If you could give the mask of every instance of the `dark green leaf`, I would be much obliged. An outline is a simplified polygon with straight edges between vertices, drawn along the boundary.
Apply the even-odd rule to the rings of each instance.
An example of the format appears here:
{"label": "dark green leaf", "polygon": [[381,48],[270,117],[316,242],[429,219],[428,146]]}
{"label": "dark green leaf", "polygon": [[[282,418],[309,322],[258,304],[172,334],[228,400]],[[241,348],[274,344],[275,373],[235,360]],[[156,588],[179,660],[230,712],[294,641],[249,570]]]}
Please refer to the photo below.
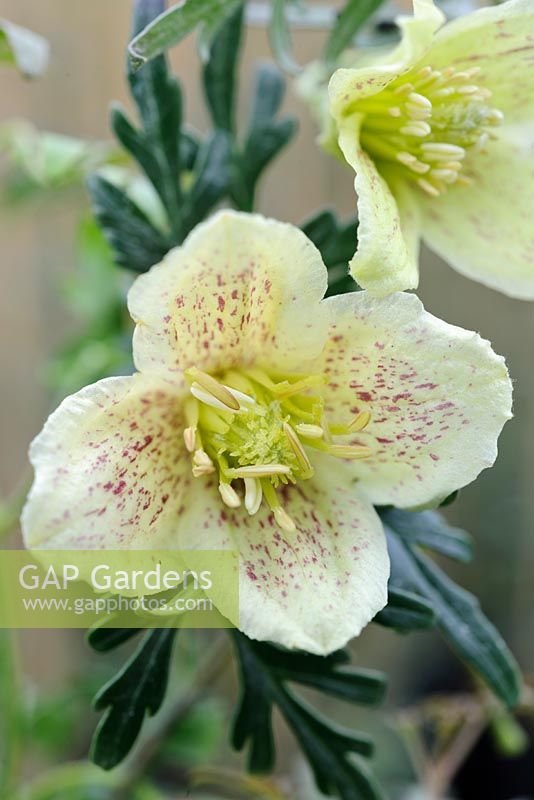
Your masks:
{"label": "dark green leaf", "polygon": [[388,605],[375,616],[374,621],[386,627],[392,628],[402,632],[427,629],[434,627],[436,623],[436,616],[432,605],[413,593],[390,587],[388,594]]}
{"label": "dark green leaf", "polygon": [[474,669],[500,699],[508,706],[514,706],[518,701],[521,688],[521,677],[516,663],[499,633],[483,614],[475,597],[458,586],[449,578],[415,545],[409,542],[386,524],[392,568],[391,585],[417,594],[433,605],[438,627],[449,644],[468,665]]}
{"label": "dark green leaf", "polygon": [[270,64],[261,64],[257,69],[250,119],[242,150],[234,155],[234,170],[232,188],[232,196],[238,208],[248,211],[252,210],[258,182],[264,170],[293,136],[296,130],[296,121],[290,118],[278,119],[276,115],[283,100],[285,89],[285,82],[279,71]]}
{"label": "dark green leaf", "polygon": [[92,628],[87,634],[87,642],[95,651],[103,653],[115,649],[140,633],[140,629],[112,628],[104,626]]}
{"label": "dark green leaf", "polygon": [[203,220],[208,213],[227,193],[230,180],[230,139],[224,131],[217,131],[208,139],[204,141],[198,152],[193,175],[193,184],[188,194],[184,199],[184,209],[183,216],[185,233],[189,231],[196,225]]}
{"label": "dark green leaf", "polygon": [[146,715],[153,716],[160,708],[164,698],[167,686],[172,646],[176,631],[167,629],[157,629],[149,632],[141,644],[120,672],[99,692],[94,702],[95,710],[107,710],[96,731],[92,746],[92,760],[103,769],[111,769],[121,762],[131,750],[139,734]]}
{"label": "dark green leaf", "polygon": [[236,67],[239,57],[242,35],[244,9],[241,2],[233,14],[226,19],[218,31],[212,42],[209,57],[203,69],[203,81],[208,107],[210,111],[214,127],[230,132],[234,130],[235,123]]}
{"label": "dark green leaf", "polygon": [[93,212],[113,252],[116,263],[136,272],[145,272],[153,265],[159,262],[172,246],[172,242],[156,229],[141,209],[120,189],[98,175],[92,175],[86,183],[91,196]]}
{"label": "dark green leaf", "polygon": [[348,656],[341,651],[324,658],[303,653],[294,653],[269,644],[253,642],[236,631],[234,635],[241,670],[242,696],[233,731],[233,745],[240,750],[249,742],[249,767],[254,771],[266,771],[273,768],[275,751],[272,723],[273,707],[277,706],[299,742],[311,766],[320,790],[329,794],[336,794],[343,800],[379,800],[382,796],[376,782],[365,766],[352,755],[370,756],[372,752],[372,744],[368,738],[348,729],[341,728],[322,716],[286,687],[286,681],[313,687],[328,694],[355,702],[378,702],[383,693],[384,683],[382,677],[374,673],[352,670],[344,666]]}
{"label": "dark green leaf", "polygon": [[269,27],[269,38],[272,50],[277,62],[281,68],[293,75],[298,74],[300,67],[294,60],[292,39],[289,25],[286,14],[286,7],[288,4],[288,0],[272,0],[272,12]]}
{"label": "dark green leaf", "polygon": [[417,513],[408,512],[397,509],[387,509],[379,512],[384,523],[391,528],[408,543],[420,545],[441,554],[465,563],[471,561],[473,556],[472,539],[468,533],[458,528],[452,527],[441,514],[435,511],[428,511]]}
{"label": "dark green leaf", "polygon": [[[142,128],[138,131],[115,111],[112,121],[117,134],[125,146],[140,163],[161,199],[168,215],[170,228],[173,233],[173,244],[179,244],[182,238],[180,223],[180,215],[182,199],[180,184],[181,165],[180,160],[182,103],[180,86],[170,73],[164,56],[159,56],[135,72],[129,69],[130,87],[139,112]],[[163,6],[159,0],[137,1],[135,8],[134,31],[145,24],[151,13],[156,13]]]}
{"label": "dark green leaf", "polygon": [[349,0],[339,15],[336,23],[327,41],[325,49],[325,60],[329,63],[334,63],[345,48],[349,46],[357,32],[367,20],[382,4],[383,0]]}
{"label": "dark green leaf", "polygon": [[339,222],[333,211],[325,210],[318,213],[301,225],[301,229],[307,235],[320,251],[325,265],[330,269],[340,265],[346,266],[355,253],[357,245],[357,232],[358,222],[355,218],[343,223]]}
{"label": "dark green leaf", "polygon": [[240,0],[185,0],[185,1],[146,21],[144,26],[139,27],[137,35],[130,41],[129,50],[130,56],[135,67],[160,55],[173,46],[177,44],[196,28],[200,24],[209,27],[210,31],[214,32],[230,13],[234,11]]}

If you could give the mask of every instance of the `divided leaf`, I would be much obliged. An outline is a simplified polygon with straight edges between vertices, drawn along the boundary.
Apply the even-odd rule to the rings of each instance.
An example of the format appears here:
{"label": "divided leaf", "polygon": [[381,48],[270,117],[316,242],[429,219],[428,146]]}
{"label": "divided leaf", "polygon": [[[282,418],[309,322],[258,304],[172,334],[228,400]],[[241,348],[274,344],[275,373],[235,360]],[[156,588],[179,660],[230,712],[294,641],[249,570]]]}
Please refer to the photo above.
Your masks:
{"label": "divided leaf", "polygon": [[390,586],[388,592],[388,605],[376,615],[373,621],[385,627],[390,627],[401,633],[432,628],[436,625],[436,616],[433,606],[418,595]]}
{"label": "divided leaf", "polygon": [[239,58],[242,37],[244,8],[241,2],[232,14],[226,19],[212,39],[209,55],[203,70],[203,82],[207,103],[215,129],[220,129],[230,132],[234,132],[235,124],[236,69]]}
{"label": "divided leaf", "polygon": [[384,679],[380,674],[343,667],[348,657],[341,651],[324,658],[303,653],[295,653],[264,643],[253,642],[236,631],[234,637],[241,670],[242,696],[233,731],[233,745],[240,750],[249,742],[249,766],[252,771],[269,771],[274,766],[275,748],[272,727],[273,707],[278,707],[301,746],[311,766],[320,790],[330,795],[335,794],[343,800],[378,800],[382,797],[378,785],[366,766],[352,754],[368,757],[372,754],[372,742],[366,737],[337,725],[319,714],[286,686],[286,681],[312,687],[332,696],[355,702],[375,704],[381,701],[385,687]]}
{"label": "divided leaf", "polygon": [[87,186],[91,196],[93,212],[113,252],[116,263],[128,269],[141,273],[147,271],[150,267],[159,262],[172,246],[171,240],[155,227],[142,210],[129,198],[125,192],[96,173],[88,179]]}
{"label": "divided leaf", "polygon": [[[383,516],[392,566],[390,585],[395,589],[414,593],[433,607],[437,626],[446,640],[459,656],[469,666],[482,678],[497,697],[510,707],[517,705],[521,690],[521,676],[516,662],[499,633],[484,615],[475,597],[457,585],[429,558],[423,553],[419,545],[424,544],[440,552],[451,552],[457,545],[457,530],[448,538],[450,530],[443,520],[443,542],[436,541],[440,536],[436,528],[436,513],[427,518],[428,511],[421,514],[398,511],[387,511]],[[414,533],[426,519],[431,519],[429,538]],[[466,556],[461,546],[457,554]],[[450,548],[451,540],[456,543]]]}
{"label": "divided leaf", "polygon": [[357,247],[357,237],[358,219],[354,218],[344,223],[339,222],[335,214],[332,210],[327,209],[319,212],[301,225],[301,229],[307,235],[320,251],[324,262],[328,269],[329,275],[329,285],[326,297],[359,290],[358,286],[348,272],[348,263],[352,258]]}
{"label": "divided leaf", "polygon": [[130,43],[129,52],[134,68],[138,68],[144,63],[159,56],[171,47],[177,44],[197,27],[201,25],[209,30],[210,34],[204,38],[205,42],[212,38],[217,30],[243,0],[184,0],[183,2],[146,21],[144,25],[138,28],[137,34]]}
{"label": "divided leaf", "polygon": [[277,68],[267,62],[257,67],[251,114],[242,147],[234,154],[233,177],[231,192],[236,206],[242,210],[249,211],[253,209],[257,185],[266,167],[290,141],[296,131],[297,123],[292,117],[279,118],[278,114],[285,92],[285,81]]}
{"label": "divided leaf", "polygon": [[127,663],[113,679],[99,692],[94,701],[94,706],[96,711],[107,710],[94,735],[91,754],[93,761],[102,768],[108,770],[120,763],[128,754],[136,741],[146,715],[153,716],[160,708],[164,698],[167,686],[172,648],[176,630],[172,629],[157,629],[150,631]]}

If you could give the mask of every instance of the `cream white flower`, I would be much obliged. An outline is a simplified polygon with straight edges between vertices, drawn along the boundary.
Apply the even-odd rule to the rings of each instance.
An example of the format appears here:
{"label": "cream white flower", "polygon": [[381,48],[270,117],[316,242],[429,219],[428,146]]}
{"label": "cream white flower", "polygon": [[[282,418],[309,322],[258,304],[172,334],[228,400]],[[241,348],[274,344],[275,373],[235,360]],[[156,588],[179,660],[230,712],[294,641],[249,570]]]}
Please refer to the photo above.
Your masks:
{"label": "cream white flower", "polygon": [[299,229],[261,217],[225,211],[198,227],[181,247],[136,281],[129,295],[130,311],[136,323],[133,345],[137,375],[99,381],[65,400],[50,418],[30,449],[36,476],[22,519],[26,545],[32,548],[237,549],[241,557],[239,626],[250,636],[317,653],[329,653],[356,635],[386,603],[389,565],[383,529],[373,503],[412,507],[437,501],[472,480],[495,460],[497,438],[511,408],[511,386],[504,363],[478,335],[453,327],[426,313],[417,297],[401,293],[381,301],[363,292],[323,300],[328,276],[318,251]]}
{"label": "cream white flower", "polygon": [[331,120],[325,124],[325,144],[331,150],[335,142],[356,173],[355,184],[360,222],[358,249],[350,268],[360,285],[378,295],[418,286],[418,253],[420,236],[459,272],[514,297],[534,300],[534,226],[531,219],[534,200],[534,107],[532,101],[534,94],[534,4],[529,0],[514,0],[479,10],[442,26],[444,19],[431,0],[414,0],[414,18],[401,18],[402,42],[391,55],[335,72],[329,85]]}

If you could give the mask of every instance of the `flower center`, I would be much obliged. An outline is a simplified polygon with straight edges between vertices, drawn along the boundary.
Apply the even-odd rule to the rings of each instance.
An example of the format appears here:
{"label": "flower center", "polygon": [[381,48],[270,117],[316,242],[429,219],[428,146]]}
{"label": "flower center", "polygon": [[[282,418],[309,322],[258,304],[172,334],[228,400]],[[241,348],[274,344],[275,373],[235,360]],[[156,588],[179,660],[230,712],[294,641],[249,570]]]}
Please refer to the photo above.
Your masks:
{"label": "flower center", "polygon": [[324,413],[324,401],[321,395],[324,379],[321,375],[291,375],[266,373],[259,369],[229,370],[216,376],[191,368],[185,372],[191,388],[185,409],[187,424],[183,434],[186,447],[191,454],[193,476],[198,477],[218,472],[220,496],[226,505],[233,508],[241,506],[243,492],[238,491],[244,486],[244,504],[250,515],[255,514],[264,500],[270,507],[277,523],[285,531],[294,531],[295,525],[283,507],[278,488],[312,478],[314,470],[309,451],[321,451],[338,458],[359,459],[370,455],[370,448],[359,444],[346,444],[335,440],[337,436],[345,437],[364,430],[371,418],[370,412],[361,412],[347,425],[328,425]]}
{"label": "flower center", "polygon": [[462,72],[449,67],[440,71],[427,66],[414,69],[394,81],[378,94],[358,102],[355,109],[365,114],[361,132],[361,145],[375,160],[400,169],[430,196],[438,196],[445,193],[449,184],[470,184],[473,180],[463,173],[465,156],[469,150],[482,148],[489,139],[496,138],[492,129],[503,121],[503,113],[487,104],[492,92],[472,82],[480,73],[479,66]]}

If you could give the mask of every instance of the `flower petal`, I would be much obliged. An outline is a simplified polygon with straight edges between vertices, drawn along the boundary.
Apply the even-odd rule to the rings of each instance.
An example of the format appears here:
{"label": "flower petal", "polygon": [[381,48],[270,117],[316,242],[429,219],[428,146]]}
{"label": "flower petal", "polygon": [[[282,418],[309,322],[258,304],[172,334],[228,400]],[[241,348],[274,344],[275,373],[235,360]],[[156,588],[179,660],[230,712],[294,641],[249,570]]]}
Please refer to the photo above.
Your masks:
{"label": "flower petal", "polygon": [[142,371],[176,372],[194,365],[211,372],[236,365],[244,366],[248,363],[294,370],[308,351],[319,353],[324,343],[329,322],[319,303],[326,290],[327,272],[317,249],[300,230],[293,226],[254,215],[225,211],[195,229],[182,246],[170,252],[162,263],[137,279],[129,294],[129,305],[132,316],[137,325],[134,336],[134,357],[136,365]]}
{"label": "flower petal", "polygon": [[479,66],[482,70],[481,77],[475,81],[492,90],[491,104],[503,111],[507,122],[532,120],[532,103],[528,101],[534,94],[534,7],[531,0],[511,0],[501,4],[479,9],[470,14],[462,16],[444,26],[438,33],[428,56],[428,63],[437,68],[445,67],[451,63],[458,70]]}
{"label": "flower petal", "polygon": [[449,193],[439,198],[430,198],[422,207],[424,236],[429,246],[449,262],[458,272],[513,297],[534,300],[534,226],[532,222],[532,210],[534,206],[534,130],[519,126],[513,137],[510,129],[502,132],[498,140],[490,143],[484,151],[472,156],[469,162],[469,173],[474,181],[470,186],[452,187]]}
{"label": "flower petal", "polygon": [[181,402],[174,386],[152,377],[136,375],[132,377],[104,379],[67,398],[51,416],[31,446],[30,457],[35,470],[35,480],[23,512],[22,527],[26,546],[32,548],[164,548],[176,540],[179,511],[192,477],[181,434],[182,423]]}
{"label": "flower petal", "polygon": [[355,114],[340,121],[339,134],[339,144],[347,161],[356,171],[355,187],[358,198],[358,248],[350,264],[351,273],[359,285],[378,296],[384,296],[393,292],[418,287],[418,252],[419,246],[418,203],[409,188],[400,182],[395,183],[397,198],[393,195],[392,188],[378,171],[375,162],[360,146],[359,139],[360,115]]}
{"label": "flower petal", "polygon": [[382,50],[378,53],[376,62],[352,69],[340,68],[334,73],[329,84],[330,110],[333,116],[339,121],[344,116],[353,114],[356,103],[363,98],[375,94],[383,89],[393,80],[408,70],[424,56],[432,42],[435,31],[443,24],[445,17],[431,0],[414,0],[414,16],[402,16],[396,21],[402,32],[401,41],[385,59]]}
{"label": "flower petal", "polygon": [[241,556],[240,599],[240,627],[250,638],[274,641],[285,646],[319,654],[326,654],[344,645],[364,627],[386,603],[389,561],[382,525],[371,504],[355,491],[352,474],[340,463],[333,471],[330,458],[314,461],[317,471],[313,479],[287,489],[283,497],[284,507],[296,524],[298,530],[288,534],[279,529],[265,503],[253,517],[243,509],[222,508],[215,484],[205,477],[196,484],[189,512],[197,524],[183,527],[182,547],[194,549],[237,549]]}
{"label": "flower petal", "polygon": [[322,360],[322,368],[329,378],[326,409],[327,417],[345,425],[360,411],[372,412],[371,422],[365,430],[351,440],[371,447],[371,458],[351,462],[351,469],[361,488],[375,505],[394,504],[404,509],[439,502],[453,491],[471,482],[483,469],[492,465],[497,455],[497,439],[505,422],[511,415],[511,386],[504,360],[493,352],[489,343],[474,333],[449,325],[426,312],[416,296],[400,293],[383,300],[374,299],[365,291],[327,299],[333,319],[330,339]]}

